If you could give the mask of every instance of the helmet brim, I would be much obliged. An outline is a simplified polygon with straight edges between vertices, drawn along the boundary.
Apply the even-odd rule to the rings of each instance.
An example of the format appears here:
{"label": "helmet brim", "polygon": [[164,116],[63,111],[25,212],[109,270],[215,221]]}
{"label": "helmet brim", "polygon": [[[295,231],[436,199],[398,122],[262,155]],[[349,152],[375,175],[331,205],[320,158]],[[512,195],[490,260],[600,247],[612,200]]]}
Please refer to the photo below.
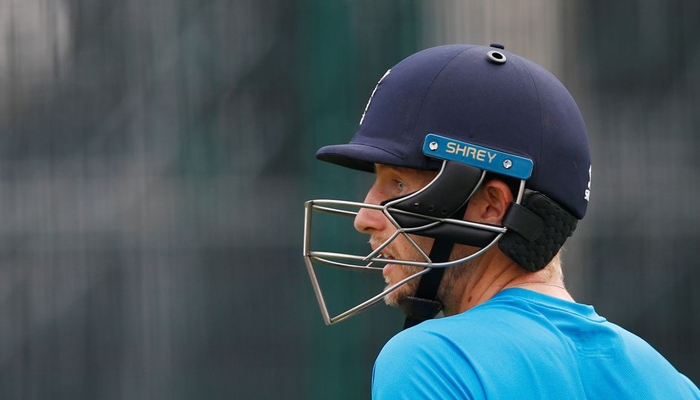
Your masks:
{"label": "helmet brim", "polygon": [[403,159],[385,150],[372,146],[361,144],[342,144],[340,145],[332,145],[323,147],[317,151],[316,158],[320,160],[356,170],[371,172],[375,172],[375,164],[382,164],[398,166],[402,165]]}
{"label": "helmet brim", "polygon": [[421,164],[412,163],[404,158],[386,150],[374,146],[358,143],[348,143],[350,144],[332,145],[323,147],[316,152],[316,159],[357,170],[375,173],[375,164],[379,164],[423,170],[439,170],[441,163],[436,160],[430,160],[426,157]]}

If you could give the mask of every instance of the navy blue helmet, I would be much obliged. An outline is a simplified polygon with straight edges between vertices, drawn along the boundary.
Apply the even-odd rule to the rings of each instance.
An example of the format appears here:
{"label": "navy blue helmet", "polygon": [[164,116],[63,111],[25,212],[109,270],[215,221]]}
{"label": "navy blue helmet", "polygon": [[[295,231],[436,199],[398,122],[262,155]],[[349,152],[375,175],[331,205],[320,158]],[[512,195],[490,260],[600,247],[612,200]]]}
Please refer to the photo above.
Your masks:
{"label": "navy blue helmet", "polygon": [[[399,235],[421,235],[434,238],[436,242],[459,243],[481,248],[476,253],[459,260],[450,260],[445,256],[426,255],[424,262],[391,260],[393,264],[421,266],[426,268],[404,281],[468,261],[497,244],[503,252],[528,271],[537,271],[548,264],[585,215],[590,195],[591,165],[587,133],[580,111],[566,88],[548,71],[533,62],[504,50],[503,46],[495,44],[489,47],[472,45],[445,45],[424,50],[408,57],[386,72],[377,85],[361,118],[359,129],[349,143],[323,147],[315,154],[318,159],[358,170],[373,172],[376,164],[440,172],[432,182],[417,192],[376,205],[340,201],[314,200],[307,202],[304,256],[326,324],[334,323],[367,308],[406,281],[393,286],[369,300],[335,317],[330,317],[314,272],[314,263],[354,269],[380,269],[386,262],[379,252]],[[321,252],[310,249],[311,218],[314,211],[336,212],[342,215],[353,215],[337,206],[380,209],[397,230],[397,234],[370,254],[362,256]],[[486,175],[514,182],[518,192],[500,227],[464,221],[462,217],[470,196],[477,190]]]}

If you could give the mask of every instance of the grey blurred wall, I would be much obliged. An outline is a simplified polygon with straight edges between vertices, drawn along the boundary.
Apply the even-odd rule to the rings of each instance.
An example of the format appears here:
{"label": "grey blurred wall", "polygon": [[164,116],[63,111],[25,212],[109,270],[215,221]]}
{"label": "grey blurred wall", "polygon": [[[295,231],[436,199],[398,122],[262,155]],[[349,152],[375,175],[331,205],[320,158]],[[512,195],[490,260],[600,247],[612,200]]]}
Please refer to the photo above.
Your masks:
{"label": "grey blurred wall", "polygon": [[[353,399],[368,397],[373,358],[401,324],[400,312],[380,306],[337,326],[324,328],[301,259],[302,202],[313,197],[361,199],[370,177],[313,161],[317,147],[349,140],[375,83],[391,65],[421,48],[448,43],[500,43],[554,71],[577,99],[587,124],[593,151],[593,196],[589,213],[564,254],[567,283],[579,301],[594,304],[600,313],[644,337],[696,383],[700,381],[700,265],[700,214],[694,206],[700,194],[700,3],[692,1],[484,1],[196,0],[0,0],[0,399],[220,399],[243,398]],[[347,287],[334,295],[341,300],[360,287]],[[348,240],[340,232],[329,240]]]}

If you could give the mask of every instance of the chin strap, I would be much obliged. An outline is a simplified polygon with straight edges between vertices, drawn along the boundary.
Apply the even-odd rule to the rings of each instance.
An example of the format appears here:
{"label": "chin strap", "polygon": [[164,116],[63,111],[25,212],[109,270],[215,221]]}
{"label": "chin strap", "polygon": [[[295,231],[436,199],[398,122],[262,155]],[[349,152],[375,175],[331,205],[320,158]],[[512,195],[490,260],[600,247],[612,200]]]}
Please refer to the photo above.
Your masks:
{"label": "chin strap", "polygon": [[[434,318],[442,309],[443,305],[437,298],[438,291],[445,269],[446,268],[434,268],[421,277],[415,295],[406,297],[399,302],[399,305],[406,315],[403,329],[407,329],[416,325],[426,320]],[[430,260],[434,263],[447,262],[455,242],[442,239],[436,239],[429,255]]]}

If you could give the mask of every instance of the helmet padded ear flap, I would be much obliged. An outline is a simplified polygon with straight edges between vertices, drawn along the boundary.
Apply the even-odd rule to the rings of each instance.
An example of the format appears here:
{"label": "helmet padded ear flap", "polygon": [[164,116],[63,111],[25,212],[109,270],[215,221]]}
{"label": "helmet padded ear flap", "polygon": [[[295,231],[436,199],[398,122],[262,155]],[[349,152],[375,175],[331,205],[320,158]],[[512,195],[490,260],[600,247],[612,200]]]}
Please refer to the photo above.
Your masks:
{"label": "helmet padded ear flap", "polygon": [[566,210],[543,194],[527,189],[521,204],[511,203],[503,219],[503,224],[508,230],[500,240],[498,244],[501,251],[525,269],[532,272],[540,271],[550,262],[559,251],[565,242],[573,233],[577,225],[578,220]]}
{"label": "helmet padded ear flap", "polygon": [[[404,211],[440,218],[450,218],[465,205],[477,187],[484,174],[481,169],[462,163],[451,161],[445,161],[445,165],[436,179],[425,188],[414,195],[409,195],[403,200],[392,205],[391,207]],[[391,217],[397,217],[395,212]],[[419,226],[426,223],[423,221]]]}

